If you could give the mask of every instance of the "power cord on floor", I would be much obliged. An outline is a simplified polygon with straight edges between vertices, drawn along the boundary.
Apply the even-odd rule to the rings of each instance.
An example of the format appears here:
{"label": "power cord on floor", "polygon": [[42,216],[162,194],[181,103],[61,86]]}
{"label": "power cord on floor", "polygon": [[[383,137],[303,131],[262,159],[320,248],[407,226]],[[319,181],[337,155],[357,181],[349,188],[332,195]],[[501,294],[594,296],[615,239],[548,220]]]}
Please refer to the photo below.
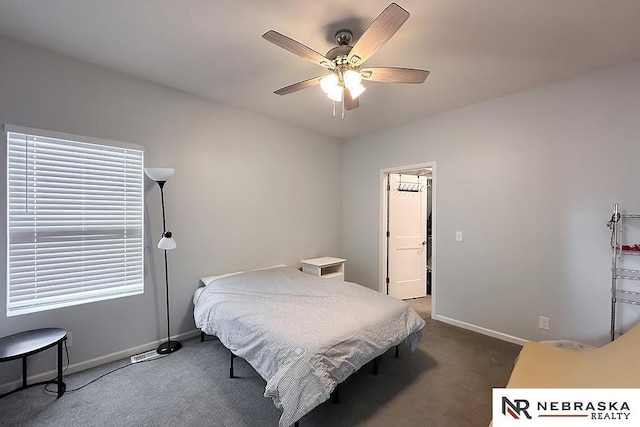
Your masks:
{"label": "power cord on floor", "polygon": [[[81,386],[74,389],[66,389],[65,392],[73,392],[78,391],[91,384],[108,375],[120,370],[131,366],[137,364],[158,360],[164,358],[168,356],[168,354],[162,356],[151,359],[140,361],[135,363],[131,362],[127,364],[107,372],[95,378]],[[70,364],[69,353],[67,345],[66,340],[64,342],[67,362],[66,366],[63,370],[62,375],[66,372]],[[51,390],[47,388],[48,385],[53,384],[57,384],[57,377],[49,381],[48,381],[44,388],[46,392],[53,393],[57,393],[57,390]]]}

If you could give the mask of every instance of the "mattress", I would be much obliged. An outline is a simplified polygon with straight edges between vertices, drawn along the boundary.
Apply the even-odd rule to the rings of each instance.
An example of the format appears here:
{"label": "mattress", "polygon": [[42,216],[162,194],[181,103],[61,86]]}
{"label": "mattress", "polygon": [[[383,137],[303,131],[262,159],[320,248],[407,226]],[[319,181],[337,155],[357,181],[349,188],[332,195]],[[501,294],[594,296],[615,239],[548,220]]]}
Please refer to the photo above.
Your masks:
{"label": "mattress", "polygon": [[279,267],[237,274],[211,280],[207,286],[199,289],[194,296],[194,315],[196,326],[209,335],[215,335],[231,352],[249,362],[266,382],[265,393],[282,412],[280,427],[289,426],[328,398],[337,385],[362,366],[392,347],[403,342],[412,352],[420,343],[425,322],[405,303],[359,285],[335,279],[319,278],[289,267]]}

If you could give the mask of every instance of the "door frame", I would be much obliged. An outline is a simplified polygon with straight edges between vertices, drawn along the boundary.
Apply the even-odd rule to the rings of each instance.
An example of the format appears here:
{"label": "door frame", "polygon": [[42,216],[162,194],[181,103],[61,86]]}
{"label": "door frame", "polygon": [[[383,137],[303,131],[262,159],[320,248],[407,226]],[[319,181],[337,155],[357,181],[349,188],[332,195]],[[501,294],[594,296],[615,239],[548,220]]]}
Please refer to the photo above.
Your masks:
{"label": "door frame", "polygon": [[426,162],[381,169],[379,179],[380,199],[379,243],[379,291],[386,295],[386,271],[387,253],[386,234],[387,220],[386,175],[392,173],[400,173],[404,171],[413,170],[423,168],[431,168],[432,174],[432,179],[431,183],[432,187],[431,211],[432,219],[432,245],[431,249],[432,253],[431,288],[432,307],[431,318],[435,318],[437,314],[437,241],[436,234],[437,230],[437,161]]}

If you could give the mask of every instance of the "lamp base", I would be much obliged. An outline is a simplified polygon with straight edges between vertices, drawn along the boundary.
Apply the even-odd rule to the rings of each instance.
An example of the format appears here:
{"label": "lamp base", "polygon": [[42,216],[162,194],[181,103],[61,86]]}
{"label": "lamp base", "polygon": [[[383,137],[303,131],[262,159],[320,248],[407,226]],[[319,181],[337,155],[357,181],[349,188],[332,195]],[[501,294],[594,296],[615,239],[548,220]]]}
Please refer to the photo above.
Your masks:
{"label": "lamp base", "polygon": [[169,354],[177,351],[182,348],[182,346],[180,342],[176,341],[170,341],[163,343],[157,347],[157,353],[160,354]]}

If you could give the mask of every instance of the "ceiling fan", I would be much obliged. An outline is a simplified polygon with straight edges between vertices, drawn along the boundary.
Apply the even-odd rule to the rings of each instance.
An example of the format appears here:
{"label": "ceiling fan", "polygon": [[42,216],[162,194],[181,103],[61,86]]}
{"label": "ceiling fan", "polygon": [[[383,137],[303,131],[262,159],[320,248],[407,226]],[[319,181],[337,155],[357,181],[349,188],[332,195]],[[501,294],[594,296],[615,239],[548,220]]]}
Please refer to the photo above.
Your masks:
{"label": "ceiling fan", "polygon": [[261,37],[307,60],[326,68],[330,73],[325,75],[311,78],[276,90],[275,94],[286,95],[300,90],[319,85],[329,98],[334,101],[334,116],[335,114],[335,102],[342,102],[342,119],[346,110],[351,110],[359,107],[359,96],[366,90],[360,81],[364,80],[383,82],[421,84],[429,74],[429,71],[417,69],[390,67],[372,67],[362,68],[363,64],[398,31],[411,14],[395,3],[391,3],[370,25],[352,47],[353,35],[349,29],[338,30],[335,36],[337,46],[328,51],[324,56],[312,49],[274,30],[268,31]]}

